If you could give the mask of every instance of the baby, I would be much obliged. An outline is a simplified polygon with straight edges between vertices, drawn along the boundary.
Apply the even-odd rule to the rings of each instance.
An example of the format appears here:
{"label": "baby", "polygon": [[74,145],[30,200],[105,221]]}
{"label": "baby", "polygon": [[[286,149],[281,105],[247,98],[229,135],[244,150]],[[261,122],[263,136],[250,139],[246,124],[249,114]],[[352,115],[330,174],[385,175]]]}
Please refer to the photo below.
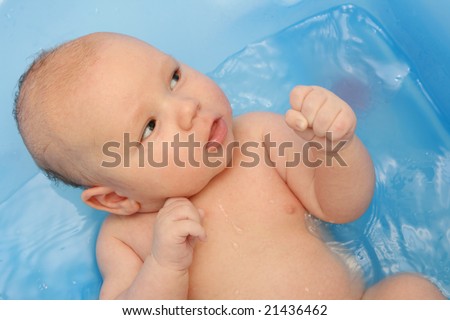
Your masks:
{"label": "baby", "polygon": [[360,276],[353,271],[318,238],[310,233],[305,219],[307,212],[327,222],[345,223],[356,219],[366,211],[374,191],[374,169],[369,155],[355,133],[356,118],[351,108],[337,96],[320,87],[299,86],[293,89],[290,98],[291,109],[283,116],[270,113],[250,113],[233,119],[230,105],[224,94],[212,80],[144,42],[128,36],[109,33],[95,33],[71,41],[41,55],[21,78],[15,112],[21,134],[35,161],[49,176],[83,188],[82,199],[91,207],[111,213],[102,226],[97,243],[97,259],[103,278],[100,299],[289,299],[438,298],[443,296],[433,285],[421,277],[407,274],[388,279],[365,291]]}

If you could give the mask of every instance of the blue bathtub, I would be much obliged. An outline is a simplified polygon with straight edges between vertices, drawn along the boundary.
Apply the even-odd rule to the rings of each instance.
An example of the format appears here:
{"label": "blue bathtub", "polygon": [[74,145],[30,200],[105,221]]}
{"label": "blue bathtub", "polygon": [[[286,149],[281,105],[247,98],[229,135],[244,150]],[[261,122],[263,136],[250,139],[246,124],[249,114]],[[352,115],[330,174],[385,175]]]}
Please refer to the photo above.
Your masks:
{"label": "blue bathtub", "polygon": [[[84,34],[96,31],[111,31],[129,34],[145,40],[205,73],[209,73],[220,82],[221,63],[228,57],[239,57],[239,52],[249,44],[254,43],[278,33],[282,30],[349,1],[331,0],[257,0],[239,1],[210,0],[182,1],[178,0],[156,1],[135,0],[131,1],[83,0],[76,1],[32,0],[0,0],[0,70],[1,74],[0,97],[0,128],[2,135],[0,148],[0,299],[97,299],[102,280],[95,263],[95,243],[98,230],[106,214],[87,208],[79,199],[80,190],[52,184],[39,171],[28,154],[17,132],[11,113],[17,80],[38,51]],[[447,133],[440,136],[445,138],[450,128],[450,33],[450,23],[446,16],[450,9],[450,1],[440,0],[377,0],[353,0],[352,4],[359,8],[381,27],[389,44],[398,51],[414,73],[417,84]],[[436,270],[429,271],[428,275],[449,297],[450,293],[450,249],[450,221],[450,207],[444,202],[440,207],[439,243],[443,245],[436,261]],[[382,263],[371,263],[366,265],[367,282],[374,282],[398,270]],[[350,226],[329,227],[342,242],[354,241],[347,235],[374,222],[370,217]],[[370,210],[375,210],[381,205],[377,202],[386,190],[382,188],[384,176],[377,179],[377,195]],[[450,174],[444,174],[442,179],[436,182],[443,186],[439,191],[448,198],[450,191],[446,187],[450,180]],[[363,244],[367,254],[383,255],[382,249],[377,251],[376,243]],[[447,152],[447,142],[433,147],[440,152]],[[415,243],[416,249],[421,247],[420,238]],[[428,230],[419,230],[425,238]],[[450,173],[444,162],[443,172]],[[372,142],[373,150],[381,147]],[[401,189],[402,183],[392,184]],[[427,273],[427,268],[418,270]]]}

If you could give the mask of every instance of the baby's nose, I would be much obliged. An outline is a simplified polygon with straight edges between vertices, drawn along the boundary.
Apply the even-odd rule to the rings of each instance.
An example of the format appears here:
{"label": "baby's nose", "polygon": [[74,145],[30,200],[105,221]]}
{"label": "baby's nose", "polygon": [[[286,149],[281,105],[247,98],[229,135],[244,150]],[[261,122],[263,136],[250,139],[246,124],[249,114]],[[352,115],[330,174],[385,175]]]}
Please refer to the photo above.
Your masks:
{"label": "baby's nose", "polygon": [[182,98],[177,101],[176,107],[176,111],[178,123],[181,129],[187,131],[191,129],[193,124],[193,120],[194,120],[200,107],[200,104],[198,100],[194,98]]}

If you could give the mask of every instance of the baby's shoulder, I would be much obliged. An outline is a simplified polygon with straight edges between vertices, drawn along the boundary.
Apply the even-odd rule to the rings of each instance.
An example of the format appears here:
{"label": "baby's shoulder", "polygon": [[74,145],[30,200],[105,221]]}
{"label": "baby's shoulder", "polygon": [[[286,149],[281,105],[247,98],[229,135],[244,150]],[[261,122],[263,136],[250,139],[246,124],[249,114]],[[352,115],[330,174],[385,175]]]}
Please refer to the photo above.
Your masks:
{"label": "baby's shoulder", "polygon": [[277,126],[284,125],[284,117],[283,115],[271,112],[249,112],[234,118],[233,125],[234,129],[234,133],[237,138],[245,139],[258,137],[260,138],[264,136],[267,132],[277,127]]}

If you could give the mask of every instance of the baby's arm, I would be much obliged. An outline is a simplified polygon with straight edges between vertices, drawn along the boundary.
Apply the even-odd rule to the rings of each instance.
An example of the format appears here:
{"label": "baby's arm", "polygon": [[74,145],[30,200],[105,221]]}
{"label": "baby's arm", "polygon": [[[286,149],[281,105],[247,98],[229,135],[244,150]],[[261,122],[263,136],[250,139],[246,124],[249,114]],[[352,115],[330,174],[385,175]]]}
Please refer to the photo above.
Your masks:
{"label": "baby's arm", "polygon": [[[309,178],[310,176],[309,186],[302,182],[296,182],[302,179],[298,170],[288,169],[286,173],[291,187],[310,212],[327,221],[338,223],[344,223],[355,219],[365,212],[373,196],[374,182],[374,171],[371,159],[366,149],[355,134],[356,118],[351,108],[343,100],[324,88],[317,87],[297,86],[291,93],[291,108],[286,115],[286,122],[300,138],[305,141],[310,141],[310,153],[308,162],[303,161],[303,165],[310,166]],[[329,161],[333,154],[322,149],[332,141],[332,147],[329,151],[334,150],[334,161]],[[338,144],[344,145],[341,149]],[[327,132],[331,134],[327,136]]]}
{"label": "baby's arm", "polygon": [[[173,198],[168,200],[158,214],[153,229],[153,238],[151,251],[147,257],[142,261],[136,252],[130,246],[120,239],[113,236],[112,232],[108,232],[108,226],[101,232],[97,246],[97,259],[103,278],[103,282],[100,297],[101,299],[187,299],[189,276],[188,269],[192,262],[193,248],[197,239],[204,240],[206,236],[205,231],[201,225],[201,211],[197,210],[188,199],[180,198]],[[130,235],[138,230],[128,230]]]}
{"label": "baby's arm", "polygon": [[[356,125],[356,118],[352,110],[344,101],[324,88],[316,87],[298,86],[291,91],[291,102],[292,108],[287,112],[285,117],[276,114],[262,113],[245,115],[240,117],[240,122],[245,121],[240,127],[247,128],[252,127],[264,141],[265,151],[269,156],[280,176],[298,198],[308,212],[325,221],[337,223],[345,223],[356,219],[365,212],[373,196],[374,184],[374,168],[369,154],[354,132]],[[322,148],[330,144],[326,137],[326,132],[331,132],[332,146],[336,152],[332,162],[327,164],[326,154]],[[339,149],[346,140],[345,146]]]}

